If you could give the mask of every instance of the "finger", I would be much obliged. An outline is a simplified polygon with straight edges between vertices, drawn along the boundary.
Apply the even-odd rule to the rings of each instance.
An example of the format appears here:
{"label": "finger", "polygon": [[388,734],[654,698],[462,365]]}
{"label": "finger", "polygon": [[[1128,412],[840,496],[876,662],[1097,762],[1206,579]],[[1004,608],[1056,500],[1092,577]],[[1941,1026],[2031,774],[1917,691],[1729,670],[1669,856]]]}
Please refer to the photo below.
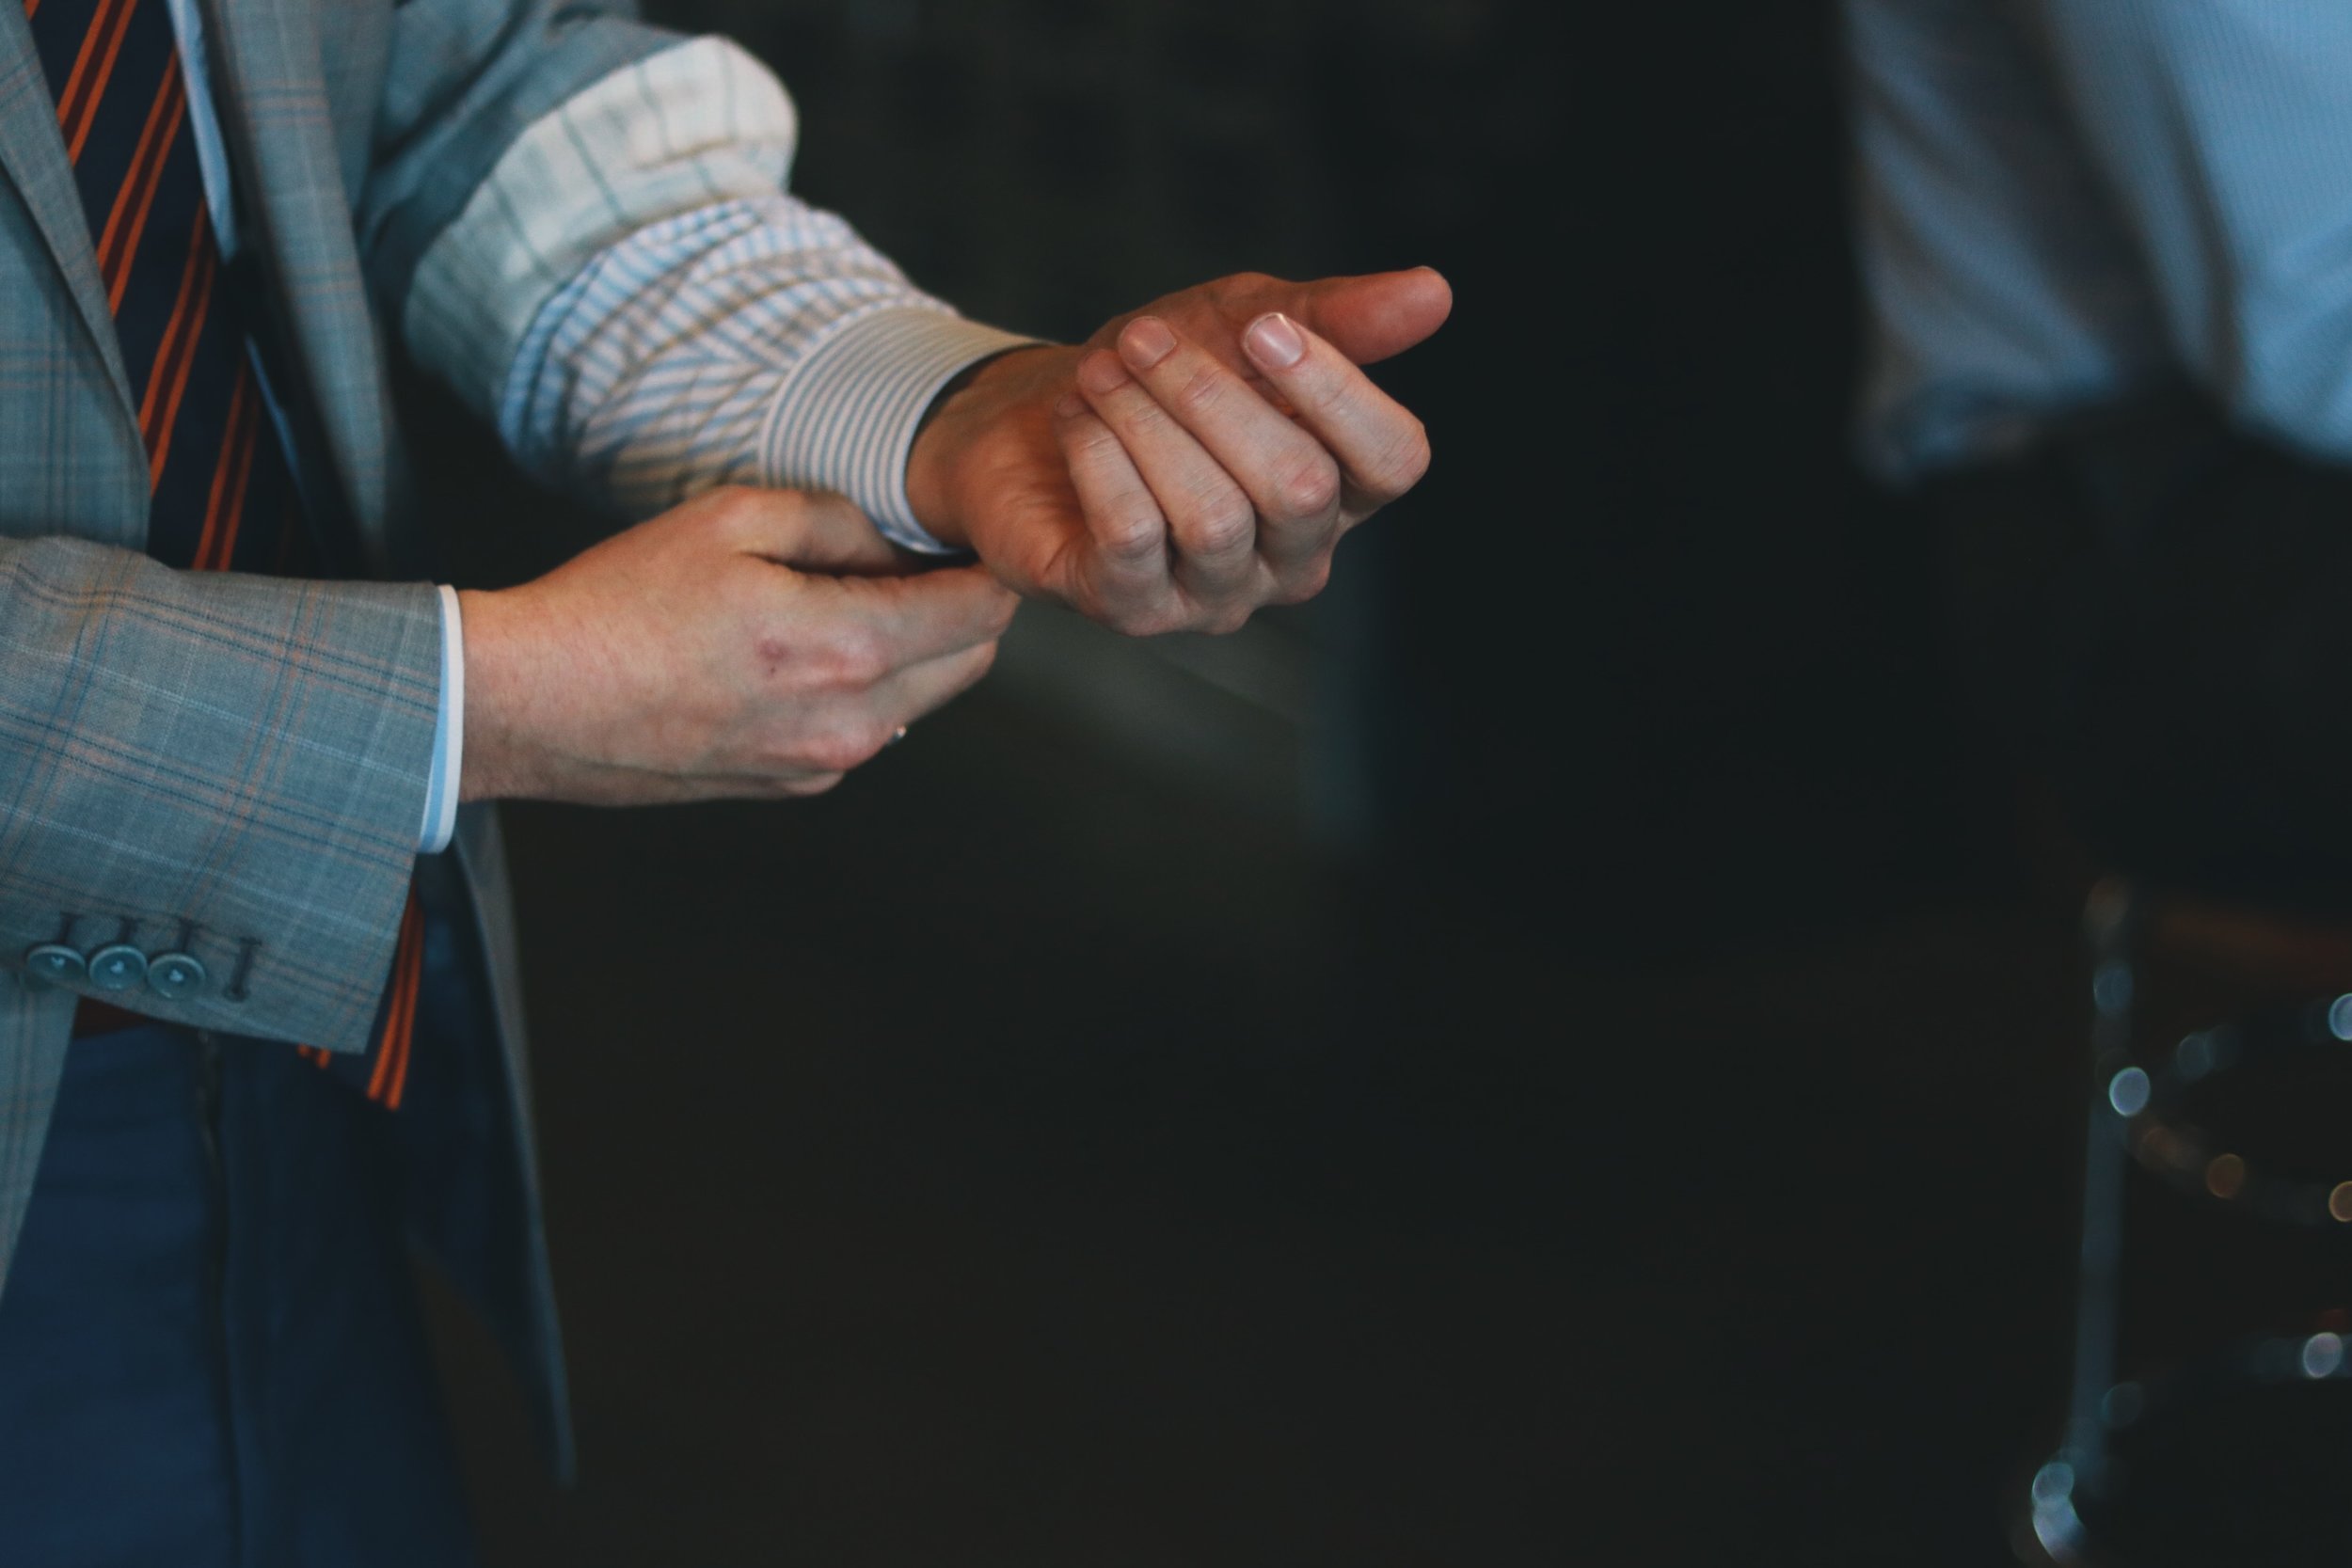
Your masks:
{"label": "finger", "polygon": [[1256,570],[1256,513],[1247,494],[1189,432],[1184,429],[1127,371],[1118,355],[1096,351],[1079,363],[1077,385],[1095,413],[1119,439],[1166,516],[1175,549],[1174,577],[1184,592],[1211,605],[1228,603],[1244,593]]}
{"label": "finger", "polygon": [[839,785],[847,776],[842,771],[795,774],[772,781],[765,792],[772,798],[789,800],[813,798],[829,792]]}
{"label": "finger", "polygon": [[1279,312],[1261,316],[1244,331],[1244,347],[1257,367],[1338,461],[1351,492],[1345,507],[1352,520],[1403,494],[1418,483],[1429,465],[1429,449],[1422,422],[1385,393],[1336,348]]}
{"label": "finger", "polygon": [[1289,285],[1293,299],[1269,298],[1260,309],[1287,311],[1357,364],[1370,364],[1400,354],[1431,337],[1449,318],[1454,304],[1451,284],[1433,268],[1422,267],[1398,272],[1327,278],[1303,285]]}
{"label": "finger", "polygon": [[818,791],[872,759],[904,729],[975,684],[993,665],[996,645],[993,640],[895,671],[870,685],[834,698],[818,712],[801,721],[785,750],[790,764],[759,775],[765,784],[787,794],[809,793],[803,785],[813,779]]}
{"label": "finger", "polygon": [[991,641],[899,670],[861,691],[839,698],[808,721],[791,743],[792,767],[767,775],[769,782],[789,795],[803,793],[802,781],[818,780],[819,790],[870,761],[913,724],[978,682],[994,661],[996,643]]}
{"label": "finger", "polygon": [[889,744],[900,728],[912,725],[970,689],[987,673],[994,660],[998,645],[993,641],[900,671],[873,689],[870,708],[882,735],[878,747]]}
{"label": "finger", "polygon": [[796,569],[836,575],[888,572],[901,569],[902,556],[851,501],[837,494],[743,486],[712,493],[711,501],[726,508],[726,522],[740,548]]}
{"label": "finger", "polygon": [[1258,520],[1257,549],[1279,566],[1311,557],[1327,546],[1337,524],[1343,484],[1338,464],[1321,443],[1200,345],[1176,333],[1157,318],[1146,316],[1129,325],[1118,340],[1120,356],[1138,382],[1184,426],[1250,499]]}
{"label": "finger", "polygon": [[1057,433],[1092,547],[1082,570],[1095,602],[1086,608],[1121,629],[1136,629],[1169,610],[1175,592],[1171,572],[1168,525],[1159,504],[1119,437],[1074,394],[1057,408]]}
{"label": "finger", "polygon": [[787,797],[823,793],[847,774],[869,762],[914,722],[941,707],[977,682],[993,665],[997,646],[993,641],[898,671],[853,697],[840,700],[793,744],[798,765],[765,776],[766,786]]}
{"label": "finger", "polygon": [[[804,579],[834,603],[818,608],[836,610],[843,638],[867,680],[876,682],[892,673],[994,640],[1009,623],[1019,600],[996,582],[982,565],[943,568],[914,576]],[[803,616],[811,612],[806,600],[797,608]]]}

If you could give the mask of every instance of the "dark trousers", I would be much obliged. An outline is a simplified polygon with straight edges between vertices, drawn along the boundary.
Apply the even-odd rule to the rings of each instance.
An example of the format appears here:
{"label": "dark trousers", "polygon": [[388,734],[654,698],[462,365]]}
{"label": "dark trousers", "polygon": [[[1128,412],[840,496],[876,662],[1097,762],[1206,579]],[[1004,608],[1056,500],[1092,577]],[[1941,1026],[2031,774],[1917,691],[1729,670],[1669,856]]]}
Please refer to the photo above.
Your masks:
{"label": "dark trousers", "polygon": [[2106,865],[2201,892],[2338,914],[2352,911],[2352,470],[2310,460],[2231,429],[2212,408],[2186,395],[2085,417],[2025,456],[1936,482],[1926,493],[1941,527],[1953,632],[1963,686],[2004,745],[2058,786],[2075,831]]}
{"label": "dark trousers", "polygon": [[338,1568],[466,1565],[475,1560],[413,1288],[385,1112],[280,1044],[197,1037],[157,1025],[75,1041],[0,1313],[0,1560],[16,1568]]}

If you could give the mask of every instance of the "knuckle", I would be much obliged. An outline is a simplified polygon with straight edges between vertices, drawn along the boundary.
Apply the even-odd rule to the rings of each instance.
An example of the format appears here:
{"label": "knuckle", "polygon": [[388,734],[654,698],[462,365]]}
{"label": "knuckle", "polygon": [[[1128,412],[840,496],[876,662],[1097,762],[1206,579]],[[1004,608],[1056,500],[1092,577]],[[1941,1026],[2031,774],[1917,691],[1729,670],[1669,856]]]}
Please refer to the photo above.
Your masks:
{"label": "knuckle", "polygon": [[698,499],[700,514],[722,532],[732,533],[751,518],[760,502],[759,494],[750,486],[730,483],[716,486],[704,492]]}
{"label": "knuckle", "polygon": [[1329,356],[1311,352],[1296,365],[1281,374],[1280,394],[1300,411],[1328,420],[1345,413],[1351,401],[1359,397],[1366,382],[1362,372],[1341,362],[1335,364]]}
{"label": "knuckle", "polygon": [[1218,555],[1233,553],[1247,547],[1255,539],[1256,512],[1246,497],[1229,485],[1219,485],[1198,497],[1185,531],[1187,544],[1197,552]]}
{"label": "knuckle", "polygon": [[886,748],[894,738],[897,725],[878,716],[868,715],[850,725],[844,736],[845,754],[857,757],[857,767],[871,760]]}
{"label": "knuckle", "polygon": [[1183,370],[1181,378],[1169,393],[1170,401],[1181,413],[1196,418],[1212,414],[1223,402],[1230,388],[1219,368],[1203,356]]}
{"label": "knuckle", "polygon": [[830,687],[862,689],[874,683],[885,673],[889,663],[880,636],[869,628],[859,626],[840,626],[826,634],[815,654],[820,678]]}
{"label": "knuckle", "polygon": [[844,774],[870,761],[882,749],[889,734],[877,721],[863,718],[841,723],[814,737],[805,748],[804,764],[821,774]]}
{"label": "knuckle", "polygon": [[1372,480],[1382,492],[1392,495],[1410,489],[1427,471],[1431,459],[1431,448],[1424,425],[1417,419],[1412,419],[1382,450],[1374,465]]}
{"label": "knuckle", "polygon": [[1117,436],[1102,419],[1090,411],[1079,416],[1065,435],[1073,461],[1085,464],[1101,464],[1124,455],[1125,448]]}
{"label": "knuckle", "polygon": [[1123,509],[1103,519],[1099,541],[1104,553],[1121,564],[1137,564],[1159,554],[1164,537],[1164,521],[1156,513],[1139,506]]}
{"label": "knuckle", "polygon": [[1337,505],[1341,493],[1341,480],[1336,465],[1327,456],[1319,451],[1311,457],[1296,462],[1278,482],[1278,491],[1287,517],[1299,518],[1320,516]]}
{"label": "knuckle", "polygon": [[1103,418],[1122,451],[1131,451],[1130,442],[1136,439],[1152,440],[1164,438],[1173,421],[1165,408],[1139,385],[1129,382],[1106,398]]}

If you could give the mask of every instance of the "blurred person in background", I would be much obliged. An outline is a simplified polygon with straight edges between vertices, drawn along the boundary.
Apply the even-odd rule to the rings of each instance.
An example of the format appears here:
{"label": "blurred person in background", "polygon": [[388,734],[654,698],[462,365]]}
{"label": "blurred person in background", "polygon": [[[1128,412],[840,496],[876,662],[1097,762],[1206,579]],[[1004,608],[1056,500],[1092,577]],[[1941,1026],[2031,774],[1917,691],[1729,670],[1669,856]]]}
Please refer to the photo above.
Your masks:
{"label": "blurred person in background", "polygon": [[2012,746],[2059,789],[2074,829],[2110,860],[2204,887],[2316,895],[2352,873],[2343,782],[2352,759],[2352,626],[2342,610],[2352,583],[2352,11],[2312,0],[1845,0],[1864,265],[1875,338],[1862,422],[1868,456],[1880,474],[1918,491],[1943,524],[1964,681]]}
{"label": "blurred person in background", "polygon": [[[832,217],[785,193],[798,127],[771,73],[724,40],[680,38],[589,7],[459,0],[346,7],[36,0],[0,14],[0,1553],[11,1563],[459,1564],[473,1558],[407,1272],[413,1235],[483,1308],[520,1370],[561,1465],[568,1437],[540,1220],[497,798],[628,804],[821,792],[984,673],[1018,593],[1056,598],[1127,632],[1224,628],[1319,590],[1341,535],[1418,480],[1428,458],[1422,426],[1356,368],[1425,339],[1448,312],[1447,286],[1428,271],[1299,285],[1247,275],[1168,296],[1068,347],[965,323]],[[436,584],[385,380],[395,349],[495,429],[520,467],[612,518],[612,536],[522,587],[485,594]],[[671,990],[691,1055],[698,994],[726,975],[628,976]],[[693,1068],[724,1072],[723,1038]]]}

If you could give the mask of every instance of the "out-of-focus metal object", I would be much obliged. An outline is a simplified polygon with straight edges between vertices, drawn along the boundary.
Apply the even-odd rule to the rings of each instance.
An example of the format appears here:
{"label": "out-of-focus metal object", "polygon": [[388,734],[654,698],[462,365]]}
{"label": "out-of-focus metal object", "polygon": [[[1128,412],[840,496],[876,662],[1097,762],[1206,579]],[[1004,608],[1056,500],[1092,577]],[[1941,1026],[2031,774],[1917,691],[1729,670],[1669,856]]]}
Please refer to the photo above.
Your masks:
{"label": "out-of-focus metal object", "polygon": [[[2071,1388],[2062,1440],[2026,1483],[2016,1543],[2021,1561],[2109,1568],[2338,1563],[2352,1556],[2352,1502],[2334,1477],[2352,1450],[2352,935],[2291,918],[2220,910],[2110,878],[2094,888],[2084,909],[2090,999],[2090,1068]],[[2265,1228],[2282,1243],[2283,1277],[2312,1299],[2280,1300],[2270,1270],[2243,1293],[2256,1325],[2202,1347],[2151,1356],[2125,1335],[2133,1313],[2165,1312],[2164,1292],[2185,1276],[2230,1286],[2247,1258],[2233,1243]],[[2151,957],[2184,954],[2299,999],[2256,1006],[2158,1044],[2149,1038],[2144,974]],[[2168,1189],[2195,1221],[2181,1235],[2211,1243],[2212,1260],[2170,1256],[2159,1271],[2126,1244],[2130,1211]]]}

